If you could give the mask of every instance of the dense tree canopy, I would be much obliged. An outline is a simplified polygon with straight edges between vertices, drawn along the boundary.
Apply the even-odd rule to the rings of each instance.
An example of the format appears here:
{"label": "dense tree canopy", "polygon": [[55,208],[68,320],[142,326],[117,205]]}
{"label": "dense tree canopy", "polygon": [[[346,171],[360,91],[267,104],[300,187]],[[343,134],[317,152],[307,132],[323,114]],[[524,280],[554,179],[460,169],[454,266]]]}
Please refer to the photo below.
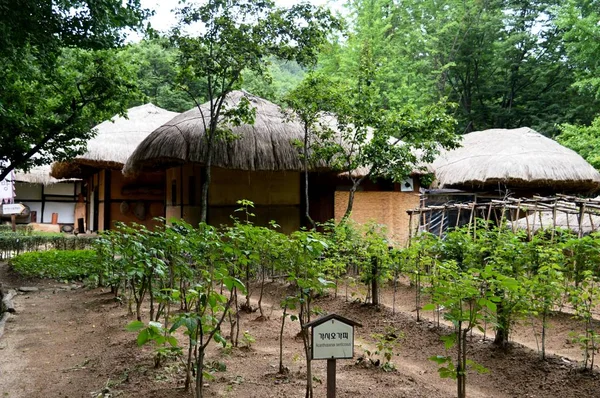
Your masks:
{"label": "dense tree canopy", "polygon": [[590,91],[577,90],[577,85],[593,86],[598,59],[592,55],[597,42],[590,37],[590,30],[598,34],[597,7],[590,1],[571,1],[566,3],[553,0],[524,1],[512,0],[477,1],[367,0],[352,0],[348,2],[351,19],[351,28],[348,39],[333,45],[323,58],[323,68],[329,73],[342,77],[347,75],[359,61],[361,52],[369,48],[373,63],[379,71],[374,82],[380,89],[380,105],[387,108],[399,103],[427,104],[445,97],[459,105],[455,115],[459,121],[458,131],[465,132],[495,127],[506,128],[528,126],[550,135],[555,134],[559,123],[590,123],[599,104]]}
{"label": "dense tree canopy", "polygon": [[106,0],[101,2],[80,0],[43,1],[33,0],[0,0],[0,67],[3,72],[0,76],[0,164],[7,165],[0,168],[0,181],[14,168],[26,169],[34,164],[47,163],[54,159],[60,160],[72,156],[85,148],[84,143],[91,135],[90,129],[94,124],[124,110],[134,87],[128,68],[108,50],[124,42],[124,28],[139,29],[148,13],[141,8],[139,0]]}
{"label": "dense tree canopy", "polygon": [[[303,65],[321,52],[317,70],[361,94],[367,86],[372,109],[397,110],[407,105],[418,109],[440,103],[457,103],[448,110],[458,121],[457,133],[496,127],[513,128],[526,125],[552,137],[562,129],[569,132],[569,146],[578,138],[573,129],[589,127],[600,109],[600,10],[599,0],[494,0],[482,2],[477,0],[347,0],[347,31],[324,44],[331,21],[314,17],[316,9],[301,3],[288,10],[276,10],[271,2],[210,0],[199,7],[186,2],[180,14],[184,27],[218,21],[218,34],[209,32],[201,38],[188,36],[183,28],[168,37],[131,44],[119,52],[109,52],[123,43],[126,29],[141,29],[149,11],[141,9],[140,0],[60,0],[0,0],[0,106],[0,161],[9,166],[0,170],[1,178],[14,167],[25,169],[35,164],[68,158],[80,152],[93,133],[90,127],[134,105],[150,102],[169,110],[183,111],[232,89],[242,88],[278,103],[301,82],[306,72]],[[232,20],[234,9],[223,11],[234,2],[240,13]],[[255,11],[261,16],[252,20],[244,17]]]}

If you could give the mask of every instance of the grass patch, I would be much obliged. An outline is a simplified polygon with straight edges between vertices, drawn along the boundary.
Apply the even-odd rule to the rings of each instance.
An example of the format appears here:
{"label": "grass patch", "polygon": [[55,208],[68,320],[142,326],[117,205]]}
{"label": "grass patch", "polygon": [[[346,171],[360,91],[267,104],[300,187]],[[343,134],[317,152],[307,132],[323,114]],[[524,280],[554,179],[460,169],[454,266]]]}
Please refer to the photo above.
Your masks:
{"label": "grass patch", "polygon": [[98,272],[98,259],[95,250],[48,250],[50,251],[30,252],[21,254],[11,259],[8,263],[12,269],[24,277],[33,277],[59,279],[74,280],[80,280]]}

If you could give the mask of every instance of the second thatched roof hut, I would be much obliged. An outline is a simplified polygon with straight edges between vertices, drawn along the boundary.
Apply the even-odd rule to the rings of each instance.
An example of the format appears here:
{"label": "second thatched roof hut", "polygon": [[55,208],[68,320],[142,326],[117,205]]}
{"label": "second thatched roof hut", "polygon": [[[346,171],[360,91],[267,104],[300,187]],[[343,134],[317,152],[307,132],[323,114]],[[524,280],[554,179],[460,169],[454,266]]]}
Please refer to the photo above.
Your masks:
{"label": "second thatched roof hut", "polygon": [[[127,117],[116,116],[96,126],[97,135],[87,143],[87,152],[70,161],[53,164],[51,175],[56,178],[81,178],[85,180],[81,201],[86,203],[85,209],[80,218],[86,219],[85,229],[93,231],[109,229],[115,221],[132,222],[152,226],[154,217],[164,216],[164,197],[165,177],[164,172],[146,174],[133,178],[125,178],[122,173],[123,166],[136,147],[154,130],[179,114],[157,107],[151,103],[131,108],[127,111]],[[80,228],[82,223],[78,220]]]}
{"label": "second thatched roof hut", "polygon": [[575,152],[527,127],[515,129],[493,129],[475,132],[465,135],[460,148],[443,152],[432,164],[439,188],[455,188],[467,190],[506,190],[520,192],[543,193],[590,193],[600,190],[600,173]]}
{"label": "second thatched roof hut", "polygon": [[82,181],[76,178],[64,179],[57,179],[50,176],[51,169],[50,165],[35,166],[26,172],[16,170],[14,174],[15,201],[29,207],[30,211],[29,215],[18,222],[47,223],[55,223],[72,226],[75,222],[76,217],[77,199],[82,189]]}

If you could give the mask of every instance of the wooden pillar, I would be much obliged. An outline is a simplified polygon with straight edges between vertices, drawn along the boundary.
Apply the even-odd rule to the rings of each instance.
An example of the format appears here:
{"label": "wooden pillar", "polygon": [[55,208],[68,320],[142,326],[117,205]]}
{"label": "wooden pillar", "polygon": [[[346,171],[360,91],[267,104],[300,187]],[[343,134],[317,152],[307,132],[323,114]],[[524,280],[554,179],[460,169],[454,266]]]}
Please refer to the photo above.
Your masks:
{"label": "wooden pillar", "polygon": [[179,167],[180,171],[180,177],[178,182],[179,186],[179,194],[180,212],[180,217],[183,221],[184,217],[183,190],[183,169],[184,165]]}
{"label": "wooden pillar", "polygon": [[44,223],[44,219],[45,203],[45,199],[44,184],[41,184],[41,201],[42,199],[41,206],[41,210],[40,223]]}
{"label": "wooden pillar", "polygon": [[327,359],[327,398],[336,398],[336,359]]}
{"label": "wooden pillar", "polygon": [[111,211],[110,213],[111,205],[111,170],[105,168],[104,173],[105,176],[104,181],[104,226],[103,230],[107,230],[111,229]]}

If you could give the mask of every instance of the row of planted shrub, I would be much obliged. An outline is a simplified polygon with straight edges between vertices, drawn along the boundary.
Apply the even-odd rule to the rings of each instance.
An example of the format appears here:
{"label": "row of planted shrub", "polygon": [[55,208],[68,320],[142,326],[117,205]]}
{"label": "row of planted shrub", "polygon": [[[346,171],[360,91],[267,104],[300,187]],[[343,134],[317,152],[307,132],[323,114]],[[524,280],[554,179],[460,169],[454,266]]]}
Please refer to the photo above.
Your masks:
{"label": "row of planted shrub", "polygon": [[32,252],[24,253],[11,259],[10,264],[11,268],[22,276],[58,279],[63,280],[81,280],[97,272],[97,255],[95,251],[87,249],[88,250],[52,250],[37,252]]}
{"label": "row of planted shrub", "polygon": [[88,236],[76,236],[59,234],[55,235],[41,235],[6,232],[0,234],[0,260],[7,259],[25,252],[42,251],[54,249],[59,250],[79,250],[91,247],[96,238]]}

